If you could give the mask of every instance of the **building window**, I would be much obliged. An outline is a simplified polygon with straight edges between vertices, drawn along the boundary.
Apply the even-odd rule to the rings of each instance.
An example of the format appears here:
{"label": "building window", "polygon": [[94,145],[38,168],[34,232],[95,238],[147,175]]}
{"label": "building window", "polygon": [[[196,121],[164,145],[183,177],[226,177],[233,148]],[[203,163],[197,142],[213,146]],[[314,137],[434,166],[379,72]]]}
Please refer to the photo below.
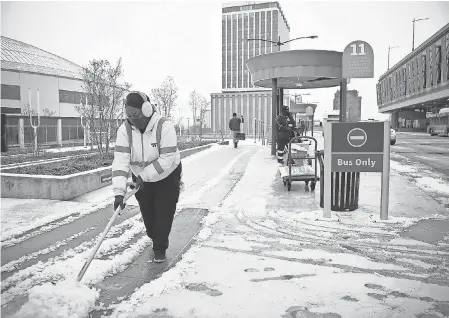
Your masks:
{"label": "building window", "polygon": [[415,85],[416,89],[415,90],[419,92],[420,90],[420,78],[421,78],[419,70],[419,58],[417,57],[415,57],[414,61],[416,69],[416,87]]}
{"label": "building window", "polygon": [[377,100],[377,105],[382,105],[380,90],[380,83],[379,83],[377,84],[376,84]]}
{"label": "building window", "polygon": [[423,83],[422,88],[425,89],[426,87],[427,80],[426,71],[426,55],[422,55],[421,60],[422,58],[422,64],[421,62],[422,68],[422,72]]}
{"label": "building window", "polygon": [[1,84],[1,99],[16,100],[20,100],[20,86],[16,85],[13,85]]}
{"label": "building window", "polygon": [[402,96],[405,96],[406,94],[406,87],[407,83],[406,78],[406,68],[402,68]]}
{"label": "building window", "polygon": [[391,75],[388,79],[388,100],[390,103],[393,99],[393,86],[391,82]]}
{"label": "building window", "polygon": [[412,77],[413,75],[411,66],[411,62],[409,62],[407,66],[408,68],[408,92],[410,95],[413,91],[413,85],[412,87],[413,81]]}
{"label": "building window", "polygon": [[449,33],[446,37],[446,80],[449,80]]}
{"label": "building window", "polygon": [[79,104],[82,100],[84,103],[85,97],[84,99],[84,94],[80,92],[73,91],[59,90],[59,101],[60,103]]}
{"label": "building window", "polygon": [[441,83],[441,64],[442,60],[441,55],[441,45],[437,45],[436,48],[436,78],[437,76],[436,84]]}
{"label": "building window", "polygon": [[433,51],[431,46],[429,49],[429,72],[430,86],[433,86],[434,83],[433,78]]}

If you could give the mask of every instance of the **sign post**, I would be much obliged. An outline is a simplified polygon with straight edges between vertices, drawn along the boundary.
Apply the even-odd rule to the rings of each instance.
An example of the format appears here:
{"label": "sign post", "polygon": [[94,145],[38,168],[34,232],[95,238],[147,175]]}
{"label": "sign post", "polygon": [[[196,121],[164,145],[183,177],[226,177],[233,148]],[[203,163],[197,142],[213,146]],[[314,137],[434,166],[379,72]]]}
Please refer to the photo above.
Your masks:
{"label": "sign post", "polygon": [[313,124],[314,118],[314,108],[311,106],[307,106],[306,111],[306,116],[307,116],[312,119],[311,128],[311,137],[313,137],[313,132],[314,126],[313,128],[314,122]]}
{"label": "sign post", "polygon": [[382,172],[381,208],[380,215],[382,220],[388,219],[388,215],[390,158],[390,126],[388,121],[384,122],[365,122],[349,123],[327,122],[325,132],[325,149],[324,158],[325,162],[324,173],[324,217],[331,217],[331,193],[332,189],[331,180],[331,176],[332,172]]}

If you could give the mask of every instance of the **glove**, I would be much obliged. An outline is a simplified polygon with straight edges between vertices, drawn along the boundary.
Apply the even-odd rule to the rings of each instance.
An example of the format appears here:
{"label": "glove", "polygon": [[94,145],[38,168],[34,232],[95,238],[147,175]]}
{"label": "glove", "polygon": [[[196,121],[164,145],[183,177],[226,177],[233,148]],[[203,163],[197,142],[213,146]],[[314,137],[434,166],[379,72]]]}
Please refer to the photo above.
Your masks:
{"label": "glove", "polygon": [[123,201],[124,200],[124,196],[122,195],[116,195],[115,197],[114,206],[114,210],[116,210],[119,205],[120,205],[120,206],[122,210],[124,209],[126,205]]}
{"label": "glove", "polygon": [[136,180],[136,186],[137,186],[139,190],[137,191],[143,191],[144,187],[144,182],[140,175],[139,175]]}
{"label": "glove", "polygon": [[139,189],[138,192],[143,190],[144,186],[144,182],[140,175],[136,178],[135,178],[133,174],[133,182],[137,183],[136,184],[136,186],[132,185],[130,185],[130,188],[133,189],[137,187]]}

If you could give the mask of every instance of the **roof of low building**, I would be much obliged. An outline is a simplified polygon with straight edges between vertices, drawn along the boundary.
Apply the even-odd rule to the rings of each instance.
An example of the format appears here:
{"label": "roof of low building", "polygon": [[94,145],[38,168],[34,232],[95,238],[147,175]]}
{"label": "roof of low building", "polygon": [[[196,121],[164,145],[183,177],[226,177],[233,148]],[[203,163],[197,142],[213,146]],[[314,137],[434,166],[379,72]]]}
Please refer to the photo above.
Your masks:
{"label": "roof of low building", "polygon": [[36,73],[54,76],[59,76],[78,79],[82,79],[81,73],[82,67],[61,57],[38,48],[20,41],[12,39],[7,37],[1,36],[1,70],[7,70]]}

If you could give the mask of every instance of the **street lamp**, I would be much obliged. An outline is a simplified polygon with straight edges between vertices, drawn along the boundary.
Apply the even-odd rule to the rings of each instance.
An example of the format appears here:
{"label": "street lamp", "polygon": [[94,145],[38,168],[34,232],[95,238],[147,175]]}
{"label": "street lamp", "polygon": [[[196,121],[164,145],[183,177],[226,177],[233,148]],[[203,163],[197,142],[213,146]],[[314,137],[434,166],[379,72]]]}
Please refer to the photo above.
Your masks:
{"label": "street lamp", "polygon": [[390,50],[394,48],[399,48],[399,46],[389,46],[388,49],[388,71],[389,69],[390,55]]}
{"label": "street lamp", "polygon": [[[246,41],[262,41],[272,43],[276,45],[278,47],[278,51],[280,51],[280,49],[281,45],[285,45],[285,44],[296,40],[303,39],[315,39],[319,37],[316,35],[311,35],[313,36],[300,37],[283,42],[280,41],[280,35],[277,42],[269,40],[263,39],[246,39]],[[245,40],[244,38],[243,40]]]}
{"label": "street lamp", "polygon": [[187,118],[188,124],[187,135],[189,138],[189,125],[190,117]]}
{"label": "street lamp", "polygon": [[424,18],[418,19],[414,18],[412,22],[413,22],[413,29],[412,44],[412,51],[414,51],[414,45],[415,29],[415,22],[420,21],[427,20],[430,18]]}

